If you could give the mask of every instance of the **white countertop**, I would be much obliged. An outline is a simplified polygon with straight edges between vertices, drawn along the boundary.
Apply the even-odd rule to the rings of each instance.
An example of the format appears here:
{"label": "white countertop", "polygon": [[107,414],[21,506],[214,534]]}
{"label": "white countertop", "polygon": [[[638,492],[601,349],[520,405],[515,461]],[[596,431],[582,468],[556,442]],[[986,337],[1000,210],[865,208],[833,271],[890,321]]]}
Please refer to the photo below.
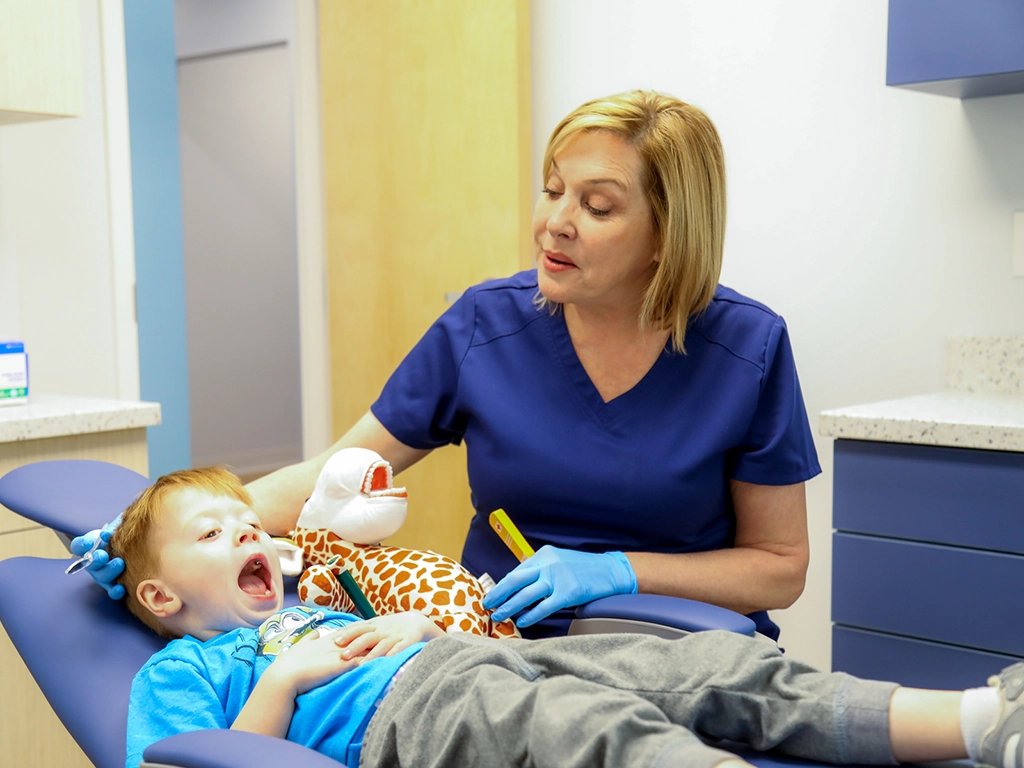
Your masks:
{"label": "white countertop", "polygon": [[141,428],[160,424],[161,418],[159,403],[51,395],[40,395],[32,394],[27,404],[0,406],[0,443]]}
{"label": "white countertop", "polygon": [[828,437],[994,450],[1024,452],[1024,395],[948,390],[942,392],[823,411],[820,415],[819,432]]}

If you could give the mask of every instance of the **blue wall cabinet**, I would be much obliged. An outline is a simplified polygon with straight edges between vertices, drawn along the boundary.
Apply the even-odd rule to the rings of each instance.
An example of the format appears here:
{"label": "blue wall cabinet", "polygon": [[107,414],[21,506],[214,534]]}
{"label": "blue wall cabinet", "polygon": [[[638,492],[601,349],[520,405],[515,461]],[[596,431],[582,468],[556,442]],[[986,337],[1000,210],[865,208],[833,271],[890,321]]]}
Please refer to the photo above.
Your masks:
{"label": "blue wall cabinet", "polygon": [[942,95],[969,98],[1024,92],[1024,0],[889,0],[887,63],[887,85],[900,86]]}
{"label": "blue wall cabinet", "polygon": [[1024,453],[1015,453],[837,439],[835,454],[832,616],[833,620],[833,669],[871,678],[892,680],[908,686],[957,689],[984,685],[987,677],[1024,656],[1024,613],[1015,608],[1016,596],[1024,593]]}

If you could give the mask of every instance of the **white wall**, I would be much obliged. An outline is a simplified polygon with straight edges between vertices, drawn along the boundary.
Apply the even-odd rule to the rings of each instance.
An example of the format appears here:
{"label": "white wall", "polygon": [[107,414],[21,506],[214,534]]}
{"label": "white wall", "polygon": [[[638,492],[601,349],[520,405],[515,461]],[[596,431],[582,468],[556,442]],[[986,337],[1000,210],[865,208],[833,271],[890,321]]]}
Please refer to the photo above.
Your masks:
{"label": "white wall", "polygon": [[192,456],[195,466],[226,463],[244,477],[267,472],[302,459],[299,320],[292,92],[287,45],[283,44],[178,61],[178,73]]}
{"label": "white wall", "polygon": [[176,48],[177,58],[183,59],[288,42],[293,36],[293,0],[174,0]]}
{"label": "white wall", "polygon": [[[813,431],[820,410],[943,389],[946,339],[952,335],[1016,335],[1024,333],[1024,280],[1011,277],[1012,209],[1024,210],[1024,94],[966,102],[885,87],[887,4],[884,0],[642,0],[534,0],[532,7],[534,157],[538,167],[548,135],[561,117],[584,100],[638,87],[664,91],[706,109],[720,130],[726,151],[730,204],[723,283],[768,304],[788,320]],[[824,474],[808,484],[812,561],[805,594],[792,609],[775,613],[789,654],[826,669],[830,665],[831,439],[816,439]]]}
{"label": "white wall", "polygon": [[[264,362],[261,375],[274,379],[263,389],[239,388],[230,376],[221,377],[216,389],[249,392],[243,407],[225,410],[203,394],[211,388],[200,379],[219,376],[220,357],[205,341],[200,349],[194,343],[196,325],[212,327],[195,308],[204,288],[196,278],[210,258],[226,266],[215,239],[195,232],[195,205],[189,206],[189,190],[185,189],[186,266],[189,324],[194,462],[224,461],[244,473],[257,474],[289,461],[318,454],[333,443],[327,321],[319,95],[317,0],[175,0],[176,50],[179,61],[184,183],[206,184],[202,174],[224,175],[225,169],[192,151],[205,140],[193,133],[197,123],[224,119],[228,103],[219,104],[217,116],[204,109],[190,120],[187,108],[195,99],[205,74],[184,78],[187,69],[218,68],[217,59],[259,57],[274,46],[287,45],[287,58],[274,75],[275,81],[287,74],[284,111],[252,99],[253,88],[241,89],[236,100],[260,111],[277,110],[265,126],[250,121],[248,132],[238,132],[246,146],[255,146],[281,127],[291,131],[291,146],[269,170],[264,158],[255,165],[270,198],[285,193],[294,205],[285,224],[291,233],[287,249],[262,237],[261,249],[251,249],[252,259],[287,258],[292,262],[286,284],[280,280],[281,262],[251,271],[237,296],[225,290],[221,304],[250,326],[249,335],[263,335],[266,349],[276,350]],[[253,192],[235,189],[230,196],[254,212]],[[221,235],[230,239],[238,221],[223,220]],[[297,364],[292,352],[298,354],[301,393],[292,392]],[[265,299],[261,317],[252,316],[253,300]],[[253,71],[241,78],[255,78],[251,84],[259,90],[261,74]],[[233,247],[250,247],[244,236],[233,239]],[[253,411],[261,411],[266,417],[252,418]],[[235,180],[248,186],[241,173]],[[265,257],[276,249],[277,257]],[[300,437],[295,436],[301,418]]]}
{"label": "white wall", "polygon": [[[110,179],[108,175],[108,136],[126,136],[115,149],[119,158],[127,157],[126,125],[107,126],[109,99],[126,104],[126,83],[114,77],[104,83],[101,8],[120,19],[120,2],[80,0],[84,79],[83,116],[0,126],[0,339],[23,339],[30,356],[30,392],[107,397],[138,397],[137,347],[124,354],[119,364],[119,338],[134,337],[134,326],[119,330],[115,325],[124,288],[114,255],[113,235],[123,231],[121,218],[112,223]],[[115,180],[115,193],[123,189],[125,179]],[[121,72],[124,58],[122,31],[120,42]],[[107,56],[117,40],[108,42]]]}

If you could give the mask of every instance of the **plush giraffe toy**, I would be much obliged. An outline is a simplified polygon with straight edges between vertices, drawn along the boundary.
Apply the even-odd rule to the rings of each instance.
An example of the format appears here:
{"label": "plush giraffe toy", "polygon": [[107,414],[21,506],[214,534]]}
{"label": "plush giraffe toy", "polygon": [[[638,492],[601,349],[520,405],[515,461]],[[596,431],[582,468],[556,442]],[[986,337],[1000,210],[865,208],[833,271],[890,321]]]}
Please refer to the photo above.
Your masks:
{"label": "plush giraffe toy", "polygon": [[340,450],[329,459],[318,479],[312,495],[305,504],[291,538],[300,547],[306,567],[298,582],[298,595],[302,604],[355,613],[355,606],[336,578],[341,571],[347,568],[378,615],[413,610],[425,614],[447,632],[457,631],[496,637],[520,637],[519,631],[511,620],[495,623],[481,603],[485,593],[479,581],[456,561],[432,552],[379,545],[381,540],[397,531],[405,520],[407,500],[405,488],[393,488],[391,465],[372,450],[353,448]]}

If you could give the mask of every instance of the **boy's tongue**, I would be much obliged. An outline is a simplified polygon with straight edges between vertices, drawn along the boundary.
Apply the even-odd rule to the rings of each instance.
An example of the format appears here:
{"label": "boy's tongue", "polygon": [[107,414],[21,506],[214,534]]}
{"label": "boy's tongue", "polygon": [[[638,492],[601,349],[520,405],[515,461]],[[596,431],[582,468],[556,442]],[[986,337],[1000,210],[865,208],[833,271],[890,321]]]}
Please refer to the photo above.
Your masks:
{"label": "boy's tongue", "polygon": [[269,591],[268,587],[262,576],[264,570],[261,564],[257,563],[254,570],[253,565],[247,565],[240,574],[238,579],[239,587],[248,594],[257,596],[267,594]]}

